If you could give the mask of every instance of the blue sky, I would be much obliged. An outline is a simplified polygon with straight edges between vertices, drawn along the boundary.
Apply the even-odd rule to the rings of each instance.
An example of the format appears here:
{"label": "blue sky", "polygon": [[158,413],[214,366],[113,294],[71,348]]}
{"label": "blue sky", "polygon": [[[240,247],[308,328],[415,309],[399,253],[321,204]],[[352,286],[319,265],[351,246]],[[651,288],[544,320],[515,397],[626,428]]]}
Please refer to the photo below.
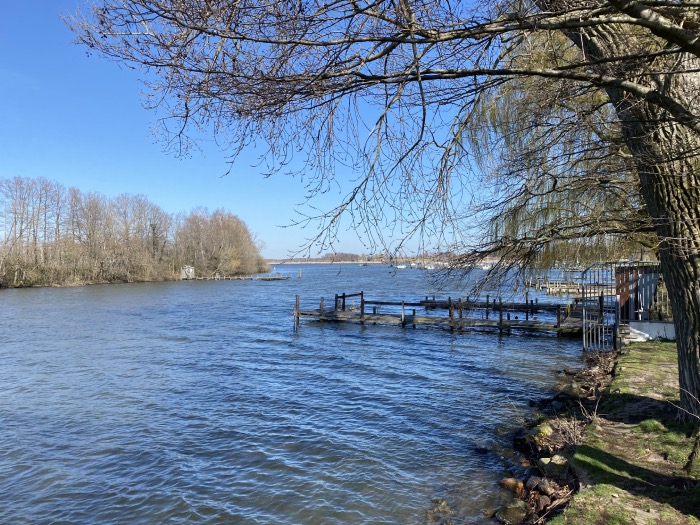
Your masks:
{"label": "blue sky", "polygon": [[[197,206],[230,210],[248,224],[249,228],[264,244],[263,255],[274,258],[283,257],[298,249],[312,232],[296,228],[284,228],[295,216],[294,207],[304,201],[304,188],[300,180],[281,175],[264,179],[253,155],[238,160],[229,176],[222,176],[227,170],[225,154],[212,144],[204,144],[204,153],[193,152],[189,159],[179,159],[163,151],[164,145],[156,141],[152,131],[157,115],[142,108],[142,86],[139,81],[139,74],[95,55],[88,57],[85,48],[73,43],[74,37],[61,18],[79,7],[80,0],[25,0],[5,3],[0,24],[0,177],[42,177],[85,192],[93,191],[112,197],[123,193],[144,195],[170,213],[185,212]],[[352,233],[343,234],[335,250],[362,253],[365,249]],[[331,193],[319,207],[343,197],[339,193]]]}

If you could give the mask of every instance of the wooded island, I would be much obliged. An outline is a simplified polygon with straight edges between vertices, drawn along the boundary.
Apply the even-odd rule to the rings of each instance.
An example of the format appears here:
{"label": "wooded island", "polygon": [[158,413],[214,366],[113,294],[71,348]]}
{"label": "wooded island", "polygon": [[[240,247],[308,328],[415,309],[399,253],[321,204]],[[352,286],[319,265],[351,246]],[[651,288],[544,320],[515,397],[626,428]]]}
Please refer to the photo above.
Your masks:
{"label": "wooded island", "polygon": [[96,283],[170,280],[177,278],[181,267],[187,265],[195,266],[199,275],[219,273],[229,275],[253,274],[267,270],[267,265],[245,223],[230,212],[221,209],[211,212],[205,208],[196,208],[187,213],[169,214],[142,195],[123,194],[112,198],[93,192],[85,193],[42,178],[16,178],[0,179],[0,286],[73,285]]}

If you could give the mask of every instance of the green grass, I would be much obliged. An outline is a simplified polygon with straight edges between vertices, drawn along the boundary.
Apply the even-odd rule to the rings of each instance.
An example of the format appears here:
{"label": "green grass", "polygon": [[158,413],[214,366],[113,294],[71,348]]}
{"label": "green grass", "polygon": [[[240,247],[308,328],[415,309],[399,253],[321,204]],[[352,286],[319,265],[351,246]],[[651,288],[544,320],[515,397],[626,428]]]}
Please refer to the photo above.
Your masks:
{"label": "green grass", "polygon": [[551,521],[553,525],[570,524],[579,525],[628,524],[651,523],[663,525],[700,525],[700,472],[686,473],[683,468],[692,449],[693,441],[690,437],[691,425],[678,423],[677,416],[678,395],[676,354],[674,343],[653,343],[631,345],[618,360],[615,377],[600,403],[595,423],[590,425],[585,434],[583,444],[578,447],[571,461],[583,483],[590,486],[576,495],[564,514]]}
{"label": "green grass", "polygon": [[569,507],[564,514],[556,517],[550,521],[551,525],[571,524],[576,525],[626,525],[634,522],[635,512],[621,503],[626,501],[625,494],[621,495],[619,489],[613,485],[599,484],[584,492],[577,494],[574,504]]}
{"label": "green grass", "polygon": [[642,432],[647,433],[652,433],[652,432],[656,433],[665,431],[666,429],[663,424],[659,421],[655,419],[648,419],[639,423],[639,428]]}

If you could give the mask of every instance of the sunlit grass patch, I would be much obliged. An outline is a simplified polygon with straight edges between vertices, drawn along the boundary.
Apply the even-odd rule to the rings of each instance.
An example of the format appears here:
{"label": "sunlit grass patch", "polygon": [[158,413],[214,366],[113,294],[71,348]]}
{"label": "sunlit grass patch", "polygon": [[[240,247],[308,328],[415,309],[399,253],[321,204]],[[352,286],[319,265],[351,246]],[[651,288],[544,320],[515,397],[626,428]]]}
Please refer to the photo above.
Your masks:
{"label": "sunlit grass patch", "polygon": [[636,524],[643,523],[667,525],[700,525],[700,484],[698,471],[689,474],[683,470],[693,446],[692,424],[679,423],[677,406],[679,397],[677,377],[677,359],[674,343],[651,342],[632,346],[618,359],[615,377],[601,400],[596,420],[586,430],[583,442],[571,459],[582,483],[589,487],[576,495],[566,512],[551,523],[558,524]]}
{"label": "sunlit grass patch", "polygon": [[662,432],[666,430],[665,426],[659,421],[655,419],[648,419],[639,423],[638,427],[642,431],[646,433],[650,433],[654,432],[655,433]]}

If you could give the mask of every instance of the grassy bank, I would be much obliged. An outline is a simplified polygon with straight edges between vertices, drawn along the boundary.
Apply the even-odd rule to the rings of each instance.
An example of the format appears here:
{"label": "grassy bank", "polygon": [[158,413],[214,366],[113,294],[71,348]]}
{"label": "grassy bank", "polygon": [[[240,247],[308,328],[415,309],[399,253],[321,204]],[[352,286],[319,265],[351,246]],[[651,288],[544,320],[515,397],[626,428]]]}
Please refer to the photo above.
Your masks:
{"label": "grassy bank", "polygon": [[689,473],[685,468],[695,440],[690,436],[692,425],[679,423],[677,406],[679,401],[675,344],[650,342],[628,346],[617,361],[612,382],[590,415],[590,422],[571,460],[582,487],[564,513],[549,522],[554,525],[571,524],[589,525],[594,524],[700,524],[700,466],[696,465]]}

